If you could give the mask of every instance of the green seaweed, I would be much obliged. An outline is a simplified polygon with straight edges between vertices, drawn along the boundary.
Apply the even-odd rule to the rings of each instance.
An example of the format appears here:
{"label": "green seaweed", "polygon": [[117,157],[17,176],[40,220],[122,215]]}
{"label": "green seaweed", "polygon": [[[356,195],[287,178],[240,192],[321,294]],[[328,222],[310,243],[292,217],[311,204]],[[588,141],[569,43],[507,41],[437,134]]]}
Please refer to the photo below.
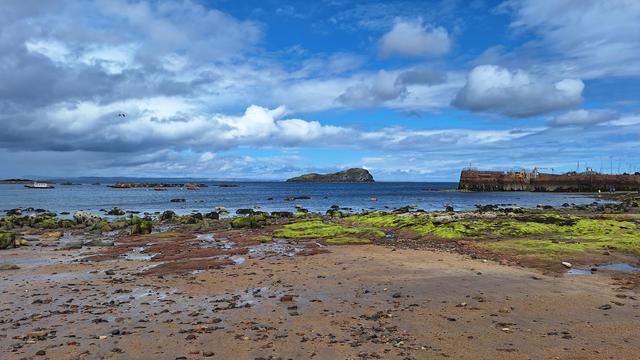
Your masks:
{"label": "green seaweed", "polygon": [[332,223],[325,223],[320,220],[307,220],[285,225],[274,232],[274,237],[289,238],[312,238],[325,239],[346,236],[354,236],[372,239],[380,238],[384,237],[384,231],[373,228],[354,228]]}
{"label": "green seaweed", "polygon": [[348,220],[351,224],[397,230],[402,229],[411,231],[418,235],[449,239],[463,238],[476,241],[480,245],[493,250],[522,253],[556,253],[614,249],[625,253],[640,254],[640,226],[636,223],[632,222],[633,218],[625,217],[588,218],[551,213],[538,213],[526,212],[522,214],[499,214],[494,217],[470,216],[460,220],[452,220],[442,223],[435,221],[435,215],[422,213],[406,214],[370,213],[350,216]]}
{"label": "green seaweed", "polygon": [[272,241],[274,239],[270,236],[257,236],[252,239],[254,240],[261,243],[267,243]]}

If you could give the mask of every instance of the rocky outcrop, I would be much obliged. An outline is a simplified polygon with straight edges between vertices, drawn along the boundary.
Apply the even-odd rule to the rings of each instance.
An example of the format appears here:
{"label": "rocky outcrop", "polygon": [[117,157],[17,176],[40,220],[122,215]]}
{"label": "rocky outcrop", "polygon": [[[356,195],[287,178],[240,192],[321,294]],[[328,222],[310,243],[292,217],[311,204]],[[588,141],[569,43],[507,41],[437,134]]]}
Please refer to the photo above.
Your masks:
{"label": "rocky outcrop", "polygon": [[329,174],[319,174],[315,173],[307,174],[301,176],[288,179],[287,182],[316,182],[339,183],[367,183],[374,182],[372,175],[365,169],[357,168],[353,168],[345,171]]}
{"label": "rocky outcrop", "polygon": [[94,225],[100,222],[101,218],[98,216],[90,212],[86,211],[78,211],[74,213],[73,217],[77,224],[81,224],[89,226]]}

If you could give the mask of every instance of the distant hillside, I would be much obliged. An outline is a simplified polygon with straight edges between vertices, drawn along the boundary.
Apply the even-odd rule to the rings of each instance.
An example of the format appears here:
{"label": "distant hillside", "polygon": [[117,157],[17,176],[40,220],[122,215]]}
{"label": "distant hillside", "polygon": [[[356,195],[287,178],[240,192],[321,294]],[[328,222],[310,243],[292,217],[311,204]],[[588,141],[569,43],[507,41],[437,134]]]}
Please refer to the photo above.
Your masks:
{"label": "distant hillside", "polygon": [[0,180],[0,184],[23,184],[32,183],[33,181],[34,180],[24,179],[3,179],[5,180]]}
{"label": "distant hillside", "polygon": [[365,183],[374,182],[372,175],[365,169],[357,168],[353,168],[347,170],[330,174],[318,174],[316,173],[306,174],[296,177],[288,179],[287,182],[312,182],[343,183]]}

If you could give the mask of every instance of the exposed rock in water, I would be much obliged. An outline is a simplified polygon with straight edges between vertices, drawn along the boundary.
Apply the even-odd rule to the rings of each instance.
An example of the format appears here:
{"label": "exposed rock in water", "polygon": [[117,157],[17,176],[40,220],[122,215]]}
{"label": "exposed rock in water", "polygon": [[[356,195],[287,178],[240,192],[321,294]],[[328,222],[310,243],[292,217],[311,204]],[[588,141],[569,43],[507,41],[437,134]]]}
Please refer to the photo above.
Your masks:
{"label": "exposed rock in water", "polygon": [[106,213],[109,215],[111,215],[120,216],[125,215],[125,211],[117,207],[115,207]]}
{"label": "exposed rock in water", "polygon": [[365,169],[357,168],[353,168],[345,171],[329,174],[322,174],[312,173],[288,179],[287,182],[335,182],[358,183],[363,183],[374,182],[372,175]]}

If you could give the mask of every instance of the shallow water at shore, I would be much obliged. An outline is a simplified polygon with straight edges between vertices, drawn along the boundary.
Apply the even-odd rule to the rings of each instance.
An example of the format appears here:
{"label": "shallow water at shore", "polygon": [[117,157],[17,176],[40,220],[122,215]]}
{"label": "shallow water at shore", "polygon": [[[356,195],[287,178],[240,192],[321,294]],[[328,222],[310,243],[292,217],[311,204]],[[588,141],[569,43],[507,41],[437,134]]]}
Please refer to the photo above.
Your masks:
{"label": "shallow water at shore", "polygon": [[[225,207],[232,212],[239,208],[254,208],[266,211],[292,211],[298,205],[313,211],[325,212],[332,204],[358,211],[376,209],[385,210],[410,205],[429,211],[442,210],[449,204],[457,210],[466,210],[474,208],[476,204],[499,204],[516,207],[534,207],[539,204],[559,206],[565,203],[585,204],[595,201],[592,196],[580,194],[516,192],[486,192],[482,193],[449,191],[457,188],[457,183],[411,183],[385,182],[358,184],[298,183],[274,182],[249,182],[223,183],[237,185],[233,187],[220,187],[218,182],[213,182],[195,192],[172,187],[166,191],[156,191],[147,188],[119,189],[108,188],[107,184],[95,185],[86,184],[69,186],[59,185],[49,190],[30,190],[20,185],[0,185],[0,211],[22,207],[42,208],[51,211],[72,213],[78,210],[97,211],[117,207],[130,211],[159,212],[170,209],[184,215],[193,211],[208,212],[219,206]],[[170,201],[180,197],[186,202],[176,203]],[[289,201],[287,197],[310,197]]]}

